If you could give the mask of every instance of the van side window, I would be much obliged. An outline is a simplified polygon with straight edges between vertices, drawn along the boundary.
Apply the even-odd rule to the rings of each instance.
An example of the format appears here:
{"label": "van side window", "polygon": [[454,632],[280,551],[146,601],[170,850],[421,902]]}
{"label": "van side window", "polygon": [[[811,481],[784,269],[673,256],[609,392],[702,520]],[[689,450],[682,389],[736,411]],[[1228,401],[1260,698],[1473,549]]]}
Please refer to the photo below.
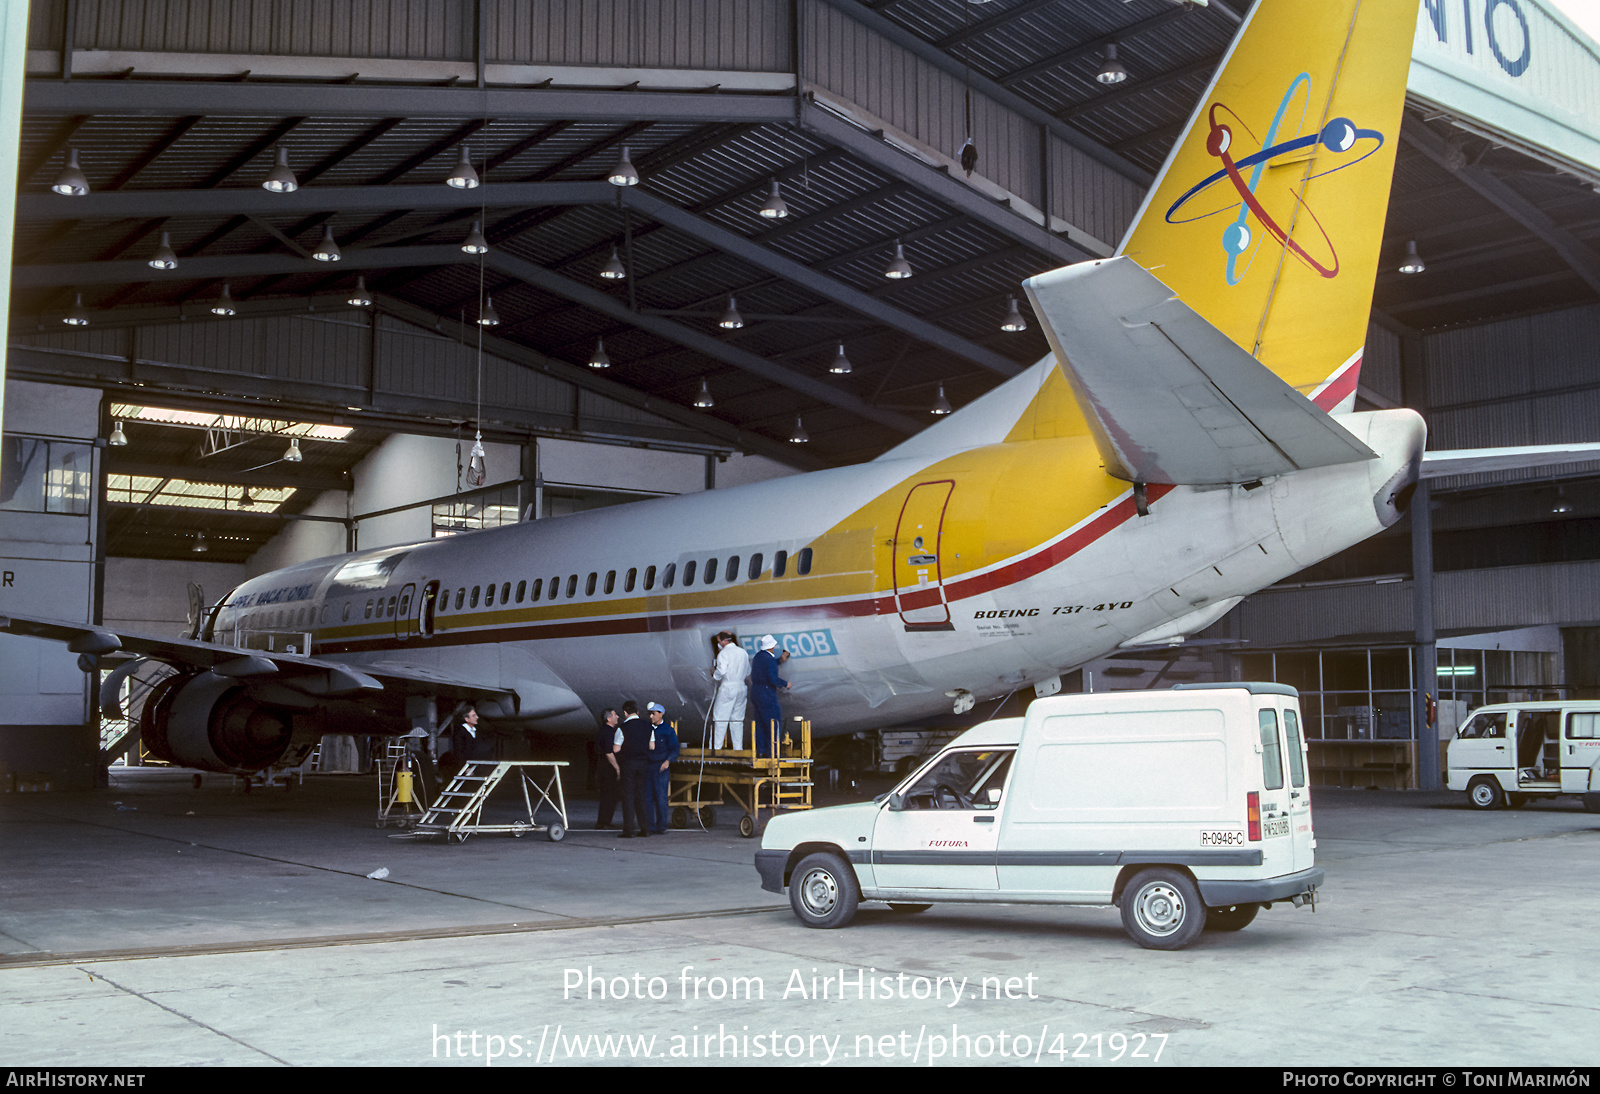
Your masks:
{"label": "van side window", "polygon": [[656,573],[656,567],[650,566],[646,568],[643,588],[646,592],[654,588]]}
{"label": "van side window", "polygon": [[780,550],[776,552],[774,559],[773,574],[773,578],[781,578],[785,576],[787,567],[788,551]]}
{"label": "van side window", "polygon": [[629,568],[625,575],[624,586],[624,592],[630,593],[634,590],[638,573],[637,568]]}
{"label": "van side window", "polygon": [[739,556],[735,555],[730,557],[727,562],[726,567],[725,580],[730,583],[736,581],[738,576],[739,562]]}
{"label": "van side window", "polygon": [[954,751],[940,758],[903,796],[904,808],[908,810],[944,809],[949,810],[991,810],[998,807],[998,797],[991,801],[990,790],[998,791],[1002,789],[1014,749],[979,749]]}
{"label": "van side window", "polygon": [[1291,784],[1296,788],[1305,786],[1304,759],[1302,749],[1301,733],[1297,713],[1287,709],[1283,712],[1285,733]]}
{"label": "van side window", "polygon": [[1594,739],[1600,736],[1600,714],[1594,713],[1573,713],[1568,716],[1567,732],[1566,736],[1570,739]]}
{"label": "van side window", "polygon": [[813,553],[810,547],[801,550],[798,555],[797,564],[797,573],[802,576],[810,573],[812,566]]}
{"label": "van side window", "polygon": [[763,555],[759,552],[751,556],[749,564],[748,577],[751,581],[760,577],[762,570]]}
{"label": "van side window", "polygon": [[1269,709],[1259,711],[1260,737],[1262,749],[1264,788],[1268,790],[1283,789],[1283,770],[1281,750],[1278,732],[1277,712]]}
{"label": "van side window", "polygon": [[1505,712],[1481,713],[1474,717],[1460,732],[1459,736],[1466,739],[1496,738],[1503,739],[1506,735],[1507,716]]}

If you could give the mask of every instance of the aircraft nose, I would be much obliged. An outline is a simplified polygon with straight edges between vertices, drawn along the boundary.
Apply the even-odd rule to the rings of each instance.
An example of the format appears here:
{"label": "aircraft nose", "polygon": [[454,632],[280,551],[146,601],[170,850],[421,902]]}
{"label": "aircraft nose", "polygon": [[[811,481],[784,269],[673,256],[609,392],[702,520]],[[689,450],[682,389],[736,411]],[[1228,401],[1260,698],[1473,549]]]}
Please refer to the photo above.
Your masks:
{"label": "aircraft nose", "polygon": [[1372,500],[1379,523],[1386,528],[1398,521],[1408,508],[1419,480],[1423,454],[1426,443],[1426,425],[1420,415],[1408,408],[1374,413],[1367,443],[1379,456],[1370,473],[1375,488]]}

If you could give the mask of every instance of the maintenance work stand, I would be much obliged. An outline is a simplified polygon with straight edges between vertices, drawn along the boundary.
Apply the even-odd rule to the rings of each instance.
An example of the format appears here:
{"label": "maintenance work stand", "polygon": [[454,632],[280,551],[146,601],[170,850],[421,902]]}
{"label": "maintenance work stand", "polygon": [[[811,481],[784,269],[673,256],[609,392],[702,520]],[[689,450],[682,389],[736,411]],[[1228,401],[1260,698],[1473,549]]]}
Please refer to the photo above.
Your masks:
{"label": "maintenance work stand", "polygon": [[812,746],[810,721],[798,717],[784,727],[778,740],[770,742],[769,756],[757,755],[755,723],[748,726],[750,747],[742,750],[683,748],[670,773],[669,806],[673,828],[683,829],[695,825],[709,830],[715,823],[715,807],[731,804],[743,811],[738,824],[741,837],[752,838],[763,828],[763,821],[781,811],[812,809]]}
{"label": "maintenance work stand", "polygon": [[[446,841],[464,842],[469,835],[483,833],[509,833],[518,838],[529,832],[544,832],[551,841],[561,841],[565,836],[569,824],[561,782],[561,769],[569,765],[566,761],[528,760],[468,760],[439,794],[413,829],[419,834],[443,835]],[[484,805],[498,785],[514,772],[521,789],[527,816],[502,824],[484,823],[482,816]],[[560,818],[546,825],[537,823],[536,815],[540,806],[548,806]]]}

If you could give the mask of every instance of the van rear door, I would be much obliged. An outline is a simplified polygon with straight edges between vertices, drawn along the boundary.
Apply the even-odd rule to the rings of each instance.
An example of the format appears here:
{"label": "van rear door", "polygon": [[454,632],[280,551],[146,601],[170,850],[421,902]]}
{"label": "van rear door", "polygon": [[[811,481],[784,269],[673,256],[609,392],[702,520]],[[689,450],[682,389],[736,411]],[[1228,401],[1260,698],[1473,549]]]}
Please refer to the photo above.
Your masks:
{"label": "van rear door", "polygon": [[1315,842],[1312,824],[1312,812],[1307,774],[1307,750],[1299,711],[1294,703],[1286,702],[1281,711],[1288,773],[1289,811],[1292,832],[1293,854],[1293,870],[1298,871],[1308,869],[1314,865]]}
{"label": "van rear door", "polygon": [[1259,736],[1256,750],[1261,762],[1262,788],[1259,793],[1260,821],[1260,847],[1267,876],[1282,876],[1303,868],[1296,864],[1295,840],[1298,809],[1309,834],[1309,800],[1305,792],[1303,759],[1297,751],[1295,757],[1301,771],[1302,785],[1297,792],[1291,784],[1282,733],[1280,711],[1276,706],[1266,706],[1257,710]]}

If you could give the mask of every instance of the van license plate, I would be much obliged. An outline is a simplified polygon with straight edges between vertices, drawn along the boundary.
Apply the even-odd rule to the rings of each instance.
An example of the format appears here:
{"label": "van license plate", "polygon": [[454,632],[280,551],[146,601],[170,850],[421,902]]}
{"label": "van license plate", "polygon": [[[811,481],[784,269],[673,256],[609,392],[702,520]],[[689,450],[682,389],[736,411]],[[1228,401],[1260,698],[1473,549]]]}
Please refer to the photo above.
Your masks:
{"label": "van license plate", "polygon": [[1284,817],[1264,819],[1264,837],[1270,838],[1290,835],[1291,829],[1290,818]]}

